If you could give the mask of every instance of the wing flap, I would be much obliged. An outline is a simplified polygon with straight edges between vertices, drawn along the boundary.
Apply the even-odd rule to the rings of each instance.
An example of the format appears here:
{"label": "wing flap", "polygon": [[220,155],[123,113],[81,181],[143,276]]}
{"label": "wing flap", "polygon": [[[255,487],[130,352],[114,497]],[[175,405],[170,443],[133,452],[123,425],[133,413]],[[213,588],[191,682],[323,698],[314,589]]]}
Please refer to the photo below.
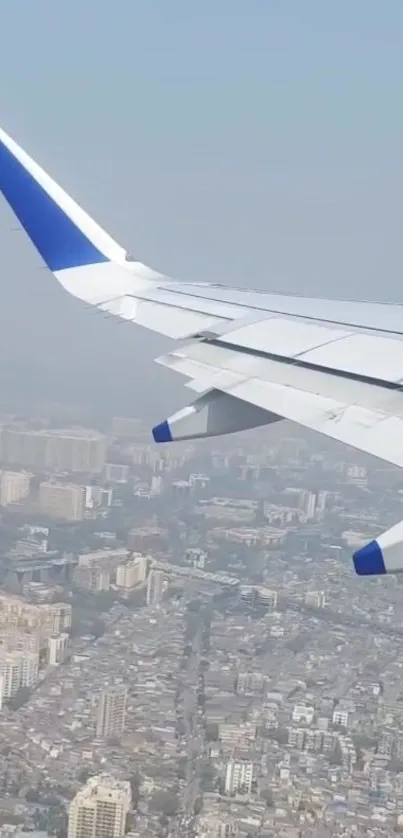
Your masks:
{"label": "wing flap", "polygon": [[394,390],[363,381],[337,375],[325,370],[299,368],[298,364],[290,364],[253,355],[245,355],[243,351],[200,341],[196,343],[191,343],[160,358],[158,362],[171,369],[181,372],[189,377],[199,378],[201,370],[204,378],[213,376],[220,370],[239,376],[243,379],[256,378],[262,381],[282,385],[303,393],[312,394],[335,399],[341,403],[358,405],[371,409],[375,408],[392,415],[403,415],[403,392],[399,389]]}
{"label": "wing flap", "polygon": [[[350,379],[334,378],[330,373],[313,371],[301,371],[296,367],[259,358],[246,358],[250,368],[245,370],[243,354],[207,345],[202,342],[191,344],[179,351],[171,353],[163,359],[164,365],[194,378],[187,386],[199,393],[213,386],[270,412],[274,413],[324,435],[350,445],[396,465],[403,465],[403,393],[399,391],[394,392]],[[224,379],[227,374],[238,377],[237,381]]]}
{"label": "wing flap", "polygon": [[253,379],[235,385],[231,390],[232,395],[256,405],[266,410],[271,411],[304,427],[373,455],[385,461],[403,467],[403,420],[402,416],[388,415],[375,409],[370,409],[355,405],[351,405],[328,398],[295,390],[287,387]]}

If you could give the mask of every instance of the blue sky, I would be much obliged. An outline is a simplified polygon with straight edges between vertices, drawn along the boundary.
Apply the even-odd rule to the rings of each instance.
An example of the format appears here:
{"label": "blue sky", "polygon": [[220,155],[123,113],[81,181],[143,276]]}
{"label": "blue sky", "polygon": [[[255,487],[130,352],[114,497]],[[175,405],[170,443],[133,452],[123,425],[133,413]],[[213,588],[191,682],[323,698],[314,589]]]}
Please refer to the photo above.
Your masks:
{"label": "blue sky", "polygon": [[[333,3],[320,0],[142,0],[70,0],[66,2],[0,0],[2,30],[0,108],[2,125],[138,257],[183,279],[220,280],[277,290],[369,297],[399,296],[403,263],[403,163],[403,5],[401,0],[339,0]],[[16,250],[3,221],[0,240],[8,259]]]}

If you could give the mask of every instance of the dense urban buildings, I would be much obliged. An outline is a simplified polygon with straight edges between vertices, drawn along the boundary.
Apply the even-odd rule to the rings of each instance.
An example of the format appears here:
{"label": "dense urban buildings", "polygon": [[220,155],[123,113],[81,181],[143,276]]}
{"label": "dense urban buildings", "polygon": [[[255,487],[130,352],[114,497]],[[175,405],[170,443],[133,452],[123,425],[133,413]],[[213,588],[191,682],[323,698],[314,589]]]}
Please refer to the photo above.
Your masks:
{"label": "dense urban buildings", "polygon": [[[0,490],[3,494],[0,546],[0,787],[14,823],[54,835],[87,838],[118,836],[160,838],[167,833],[182,838],[248,838],[389,838],[403,826],[402,586],[390,579],[360,581],[352,572],[351,551],[401,516],[401,473],[351,452],[274,428],[218,441],[160,448],[149,443],[137,422],[119,420],[99,436],[109,441],[101,471],[71,471],[88,446],[72,448],[73,433],[27,433],[16,423],[19,445],[44,445],[42,437],[58,441],[47,466],[21,465],[0,460]],[[9,835],[6,812],[0,836]]]}

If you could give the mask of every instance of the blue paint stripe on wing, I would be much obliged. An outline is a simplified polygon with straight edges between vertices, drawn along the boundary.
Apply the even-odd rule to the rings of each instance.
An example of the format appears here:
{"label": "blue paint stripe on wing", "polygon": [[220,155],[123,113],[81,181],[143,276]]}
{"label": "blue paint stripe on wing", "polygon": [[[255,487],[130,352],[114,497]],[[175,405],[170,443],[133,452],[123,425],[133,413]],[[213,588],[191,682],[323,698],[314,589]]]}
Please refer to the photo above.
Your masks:
{"label": "blue paint stripe on wing", "polygon": [[378,541],[372,541],[364,547],[357,551],[353,556],[353,561],[356,573],[359,575],[376,575],[385,574],[386,570],[382,552],[377,542]]}
{"label": "blue paint stripe on wing", "polygon": [[2,193],[44,261],[51,271],[55,271],[110,261],[88,239],[0,140],[0,192]]}

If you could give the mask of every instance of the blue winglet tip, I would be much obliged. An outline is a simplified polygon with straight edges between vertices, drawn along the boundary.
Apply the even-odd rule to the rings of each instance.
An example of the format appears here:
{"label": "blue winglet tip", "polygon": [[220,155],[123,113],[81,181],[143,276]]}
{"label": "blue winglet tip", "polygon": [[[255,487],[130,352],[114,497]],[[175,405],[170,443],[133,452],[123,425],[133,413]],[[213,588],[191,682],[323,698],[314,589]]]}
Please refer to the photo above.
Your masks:
{"label": "blue winglet tip", "polygon": [[364,576],[385,574],[386,570],[382,552],[376,540],[368,544],[354,553],[353,560],[355,571],[358,575]]}
{"label": "blue winglet tip", "polygon": [[165,419],[165,421],[155,426],[152,430],[153,438],[156,443],[163,443],[172,442],[173,440],[168,422]]}
{"label": "blue winglet tip", "polygon": [[14,212],[23,228],[50,270],[54,272],[77,267],[101,263],[109,261],[105,254],[90,240],[80,227],[18,159],[12,151],[0,139],[0,191]]}

